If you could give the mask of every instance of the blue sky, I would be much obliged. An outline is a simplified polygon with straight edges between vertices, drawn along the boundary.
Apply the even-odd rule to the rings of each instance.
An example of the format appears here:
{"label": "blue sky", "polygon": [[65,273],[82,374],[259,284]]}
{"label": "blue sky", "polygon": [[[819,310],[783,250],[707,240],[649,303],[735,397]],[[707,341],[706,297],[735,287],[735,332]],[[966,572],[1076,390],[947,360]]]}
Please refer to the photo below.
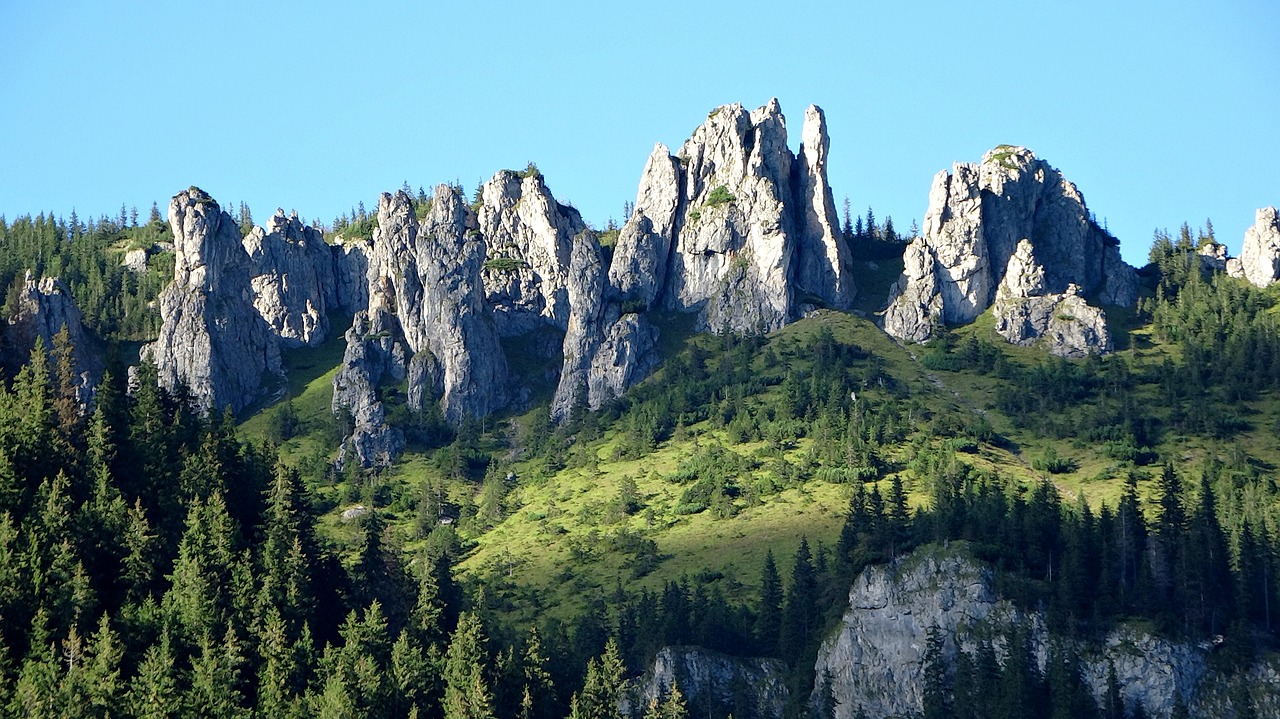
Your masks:
{"label": "blue sky", "polygon": [[655,141],[677,148],[714,106],[737,101],[752,108],[779,97],[796,145],[806,104],[824,107],[832,136],[830,178],[838,205],[846,194],[859,213],[869,205],[904,229],[924,214],[931,177],[955,161],[973,161],[1001,142],[1028,146],[1079,185],[1091,209],[1121,238],[1126,260],[1143,263],[1153,228],[1213,220],[1218,237],[1236,251],[1257,207],[1280,203],[1280,4],[1272,1],[864,2],[429,3],[221,2],[192,3],[18,2],[0,2],[0,213],[117,214],[122,203],[145,210],[195,183],[224,203],[247,202],[260,222],[279,206],[327,221],[362,200],[372,208],[380,191],[460,180],[469,190],[499,169],[536,162],[559,200],[572,202],[597,226],[620,216]]}

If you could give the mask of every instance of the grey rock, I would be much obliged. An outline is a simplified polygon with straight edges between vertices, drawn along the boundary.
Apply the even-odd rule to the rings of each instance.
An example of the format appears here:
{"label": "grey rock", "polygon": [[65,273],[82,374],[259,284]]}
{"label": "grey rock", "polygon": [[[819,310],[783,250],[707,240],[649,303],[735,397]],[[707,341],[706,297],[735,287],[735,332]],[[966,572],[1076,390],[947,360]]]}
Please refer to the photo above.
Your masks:
{"label": "grey rock", "polygon": [[345,414],[351,418],[352,433],[344,442],[338,465],[347,462],[352,452],[362,466],[387,465],[403,450],[403,433],[386,425],[384,408],[377,389],[385,383],[398,384],[406,379],[408,359],[398,319],[385,308],[380,307],[369,311],[358,312],[345,335],[347,344],[342,364],[334,379],[332,409],[335,414]]}
{"label": "grey rock", "polygon": [[[1212,642],[1178,642],[1154,636],[1138,626],[1121,624],[1098,640],[1081,641],[1052,635],[1039,612],[1024,612],[996,594],[991,569],[970,557],[962,542],[947,548],[931,545],[892,564],[867,568],[850,589],[849,606],[837,631],[823,642],[815,666],[814,701],[820,701],[821,677],[830,674],[837,719],[850,719],[860,708],[872,716],[908,716],[922,711],[924,653],[929,629],[936,626],[943,637],[943,658],[951,661],[959,650],[974,652],[977,636],[1008,635],[1016,626],[1029,628],[1035,657],[1043,671],[1051,642],[1072,644],[1081,658],[1081,674],[1096,699],[1105,693],[1108,667],[1114,666],[1127,706],[1142,705],[1149,716],[1167,717],[1179,695],[1189,704],[1191,716],[1224,716],[1229,678],[1213,669],[1207,660]],[[1261,680],[1278,675],[1274,658],[1250,666],[1246,674]],[[1271,712],[1279,702],[1273,692],[1259,698]],[[1000,662],[1007,653],[1002,640],[997,639],[995,648]]]}
{"label": "grey rock", "polygon": [[792,264],[795,258],[796,235],[791,181],[794,158],[788,148],[785,121],[775,100],[749,114],[738,104],[719,107],[685,142],[678,154],[685,175],[678,235],[668,272],[667,307],[682,311],[698,311],[702,329],[746,333],[772,332],[793,318]]}
{"label": "grey rock", "polygon": [[1244,278],[1256,286],[1265,287],[1280,278],[1280,214],[1275,207],[1267,207],[1256,210],[1255,224],[1246,230],[1240,257],[1240,272]]}
{"label": "grey rock", "polygon": [[808,108],[799,157],[788,149],[785,119],[776,100],[750,113],[739,104],[718,107],[671,158],[662,144],[654,148],[642,176],[634,212],[621,229],[609,274],[610,285],[628,310],[662,308],[697,314],[699,329],[751,333],[770,332],[795,319],[812,303],[847,309],[854,295],[848,247],[838,225],[825,167],[829,142],[821,109]]}
{"label": "grey rock", "polygon": [[55,336],[65,328],[71,348],[75,374],[79,378],[78,397],[82,406],[88,406],[93,390],[102,374],[104,365],[100,345],[85,331],[82,314],[75,303],[68,288],[57,277],[43,277],[37,282],[28,276],[17,303],[14,315],[8,319],[4,337],[4,363],[10,377],[14,376],[27,363],[38,338],[49,355],[50,369],[54,370],[56,359],[53,354]]}
{"label": "grey rock", "polygon": [[485,245],[469,231],[476,221],[461,199],[449,186],[441,185],[436,190],[430,214],[423,222],[417,249],[417,266],[426,293],[417,320],[422,340],[409,345],[416,351],[428,350],[439,362],[442,388],[441,409],[446,421],[456,424],[467,418],[487,416],[508,404],[508,369],[495,324],[486,310],[485,287],[481,277]]}
{"label": "grey rock", "polygon": [[1208,242],[1201,246],[1198,252],[1202,268],[1212,271],[1225,272],[1231,259],[1226,246],[1215,242]]}
{"label": "grey rock", "polygon": [[908,244],[904,251],[904,269],[891,291],[892,300],[885,310],[883,317],[883,324],[889,334],[900,339],[916,342],[926,342],[942,324],[944,301],[942,294],[939,290],[935,267],[936,261],[932,248],[917,239]]}
{"label": "grey rock", "polygon": [[797,291],[818,299],[829,308],[842,309],[849,307],[856,291],[849,270],[851,259],[840,226],[831,189],[827,183],[827,157],[830,143],[823,110],[811,104],[806,111],[801,148],[796,163],[799,179],[800,217],[798,259],[795,279]]}
{"label": "grey rock", "polygon": [[369,303],[368,285],[369,257],[372,243],[361,240],[340,240],[332,247],[337,308],[345,314],[353,315],[357,312],[367,308]]}
{"label": "grey rock", "polygon": [[620,396],[628,389],[646,378],[656,370],[661,360],[657,349],[658,331],[648,320],[646,314],[628,313],[608,325],[607,330],[592,360],[588,378],[588,407],[593,410],[599,409],[606,402]]}
{"label": "grey rock", "polygon": [[1065,292],[1045,294],[1045,270],[1037,261],[1030,241],[1022,240],[1009,261],[992,309],[996,332],[1012,343],[1026,346],[1040,345],[1053,355],[1076,358],[1109,352],[1112,348],[1104,313],[1101,309],[1087,305],[1076,284],[1069,284]]}
{"label": "grey rock", "polygon": [[147,272],[148,266],[149,252],[147,248],[137,248],[126,252],[121,264],[128,270],[136,274],[141,274]]}
{"label": "grey rock", "polygon": [[249,258],[242,245],[238,224],[206,193],[194,187],[175,195],[169,206],[169,220],[175,240],[175,267],[173,280],[160,296],[161,327],[157,341],[143,348],[143,354],[157,365],[160,384],[171,391],[185,384],[198,408],[215,411],[228,407],[235,413],[284,386],[277,338],[255,309]]}
{"label": "grey rock", "polygon": [[378,227],[366,252],[369,310],[357,313],[347,334],[347,354],[343,369],[335,378],[334,412],[349,411],[357,427],[349,442],[363,464],[387,464],[404,447],[401,434],[385,425],[385,411],[377,398],[376,386],[387,381],[406,382],[406,402],[412,411],[423,411],[427,402],[439,398],[442,417],[456,425],[468,418],[486,416],[508,404],[506,361],[485,302],[481,275],[485,248],[475,228],[475,218],[453,189],[443,184],[436,189],[429,215],[419,223],[410,197],[402,192],[381,195],[378,210]]}
{"label": "grey rock", "polygon": [[592,410],[598,410],[603,403],[620,395],[628,388],[646,377],[656,366],[656,332],[643,317],[633,312],[620,317],[616,303],[607,303],[605,297],[605,279],[600,247],[594,233],[588,230],[575,239],[568,278],[569,300],[572,309],[562,349],[563,364],[551,411],[552,419],[557,422],[565,421],[578,403]]}
{"label": "grey rock", "polygon": [[501,171],[483,186],[476,219],[478,232],[486,248],[483,277],[486,299],[494,314],[495,325],[502,336],[517,336],[549,323],[563,331],[568,325],[570,310],[567,286],[573,239],[586,228],[578,212],[555,201],[538,172],[523,178],[512,171]]}
{"label": "grey rock", "polygon": [[243,247],[249,258],[255,308],[286,346],[315,346],[323,342],[329,331],[328,313],[338,305],[334,253],[317,229],[303,224],[295,213],[287,217],[282,209],[278,209],[265,228],[254,227],[243,240]]}
{"label": "grey rock", "polygon": [[1131,306],[1137,302],[1137,273],[1120,258],[1118,242],[1093,221],[1077,188],[1049,165],[1025,148],[1002,146],[986,153],[981,164],[956,163],[951,172],[940,172],[934,179],[921,235],[907,249],[907,267],[892,291],[884,317],[885,331],[898,338],[919,341],[929,338],[935,325],[968,323],[991,306],[1010,260],[1020,241],[1030,239],[1043,272],[1043,294],[1064,294],[1070,284],[1078,285],[1081,294],[1099,304]]}
{"label": "grey rock", "polygon": [[724,710],[732,713],[737,702],[746,697],[754,708],[753,717],[781,717],[789,695],[786,685],[786,665],[779,660],[766,658],[748,658],[731,656],[699,647],[685,646],[660,648],[647,672],[634,685],[630,699],[623,708],[623,715],[640,716],[652,702],[661,702],[675,685],[684,696],[691,715],[722,715]]}
{"label": "grey rock", "polygon": [[642,309],[650,309],[657,301],[666,281],[667,271],[683,187],[683,174],[677,160],[671,156],[667,147],[659,142],[647,160],[641,179],[632,216],[628,218],[620,232],[608,274],[610,284],[626,302],[637,302]]}

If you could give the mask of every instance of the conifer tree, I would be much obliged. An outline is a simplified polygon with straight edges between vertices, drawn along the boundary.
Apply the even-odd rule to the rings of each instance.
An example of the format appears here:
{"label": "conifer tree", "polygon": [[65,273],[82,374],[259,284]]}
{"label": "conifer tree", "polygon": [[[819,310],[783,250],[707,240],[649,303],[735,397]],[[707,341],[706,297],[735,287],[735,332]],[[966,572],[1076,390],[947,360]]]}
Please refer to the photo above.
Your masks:
{"label": "conifer tree", "polygon": [[772,550],[767,550],[761,577],[760,605],[756,620],[755,635],[758,650],[762,656],[778,656],[779,640],[782,623],[782,613],[784,597],[782,582],[777,569]]}
{"label": "conifer tree", "polygon": [[469,612],[461,615],[456,629],[450,641],[444,664],[445,687],[443,705],[444,719],[488,719],[493,716],[491,689],[485,675],[488,661],[487,641],[478,615]]}

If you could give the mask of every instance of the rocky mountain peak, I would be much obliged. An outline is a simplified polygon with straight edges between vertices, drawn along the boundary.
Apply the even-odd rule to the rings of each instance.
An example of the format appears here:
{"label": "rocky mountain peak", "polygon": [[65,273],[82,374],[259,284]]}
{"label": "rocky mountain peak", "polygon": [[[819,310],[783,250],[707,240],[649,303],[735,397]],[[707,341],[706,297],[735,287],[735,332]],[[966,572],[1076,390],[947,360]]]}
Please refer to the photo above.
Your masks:
{"label": "rocky mountain peak", "polygon": [[334,250],[326,244],[320,231],[301,222],[296,212],[286,216],[284,209],[278,209],[264,228],[254,227],[241,243],[249,259],[255,308],[286,346],[317,345],[327,337],[329,330],[328,313],[338,305],[338,297]]}
{"label": "rocky mountain peak", "polygon": [[565,330],[569,317],[567,275],[571,260],[573,238],[587,227],[576,210],[556,202],[537,168],[532,166],[524,173],[500,171],[481,188],[481,203],[476,211],[478,230],[487,248],[484,277],[486,297],[496,314],[499,330],[505,336],[519,335],[546,324]]}
{"label": "rocky mountain peak", "polygon": [[168,216],[175,241],[175,270],[173,282],[162,292],[159,300],[162,325],[157,341],[143,348],[143,354],[156,363],[161,384],[171,390],[185,384],[199,407],[216,412],[227,406],[236,413],[277,388],[283,380],[277,337],[255,308],[249,256],[243,246],[238,224],[204,191],[194,187],[177,194],[170,203]]}
{"label": "rocky mountain peak", "polygon": [[[904,272],[892,292],[883,318],[886,331],[897,338],[926,342],[938,325],[968,323],[991,306],[1021,242],[1027,240],[1042,274],[1037,279],[1042,294],[1064,294],[1070,284],[1077,285],[1085,298],[1099,305],[1133,306],[1137,297],[1136,273],[1120,259],[1118,241],[1094,222],[1078,189],[1055,169],[1025,148],[1003,145],[986,153],[981,164],[956,163],[951,172],[941,171],[933,180],[921,235],[907,248]],[[1014,261],[1014,270],[1028,269],[1021,261]]]}

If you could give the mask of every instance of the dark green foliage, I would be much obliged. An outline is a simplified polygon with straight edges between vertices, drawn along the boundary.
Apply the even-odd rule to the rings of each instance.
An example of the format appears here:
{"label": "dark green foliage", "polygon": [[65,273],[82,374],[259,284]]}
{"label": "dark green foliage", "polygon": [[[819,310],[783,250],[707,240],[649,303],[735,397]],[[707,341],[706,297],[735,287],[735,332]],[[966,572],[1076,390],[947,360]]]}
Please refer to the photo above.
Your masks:
{"label": "dark green foliage", "polygon": [[27,270],[35,277],[58,276],[69,287],[87,326],[101,337],[122,340],[143,340],[155,337],[160,323],[159,314],[153,303],[172,276],[172,260],[166,252],[153,256],[145,273],[135,274],[121,266],[124,251],[133,248],[150,248],[157,243],[173,241],[169,225],[157,216],[144,226],[130,225],[119,218],[100,218],[83,225],[74,214],[68,221],[41,213],[34,218],[26,214],[0,226],[0,287],[9,288],[4,317],[11,316],[16,308],[13,303],[16,293],[21,291]]}

